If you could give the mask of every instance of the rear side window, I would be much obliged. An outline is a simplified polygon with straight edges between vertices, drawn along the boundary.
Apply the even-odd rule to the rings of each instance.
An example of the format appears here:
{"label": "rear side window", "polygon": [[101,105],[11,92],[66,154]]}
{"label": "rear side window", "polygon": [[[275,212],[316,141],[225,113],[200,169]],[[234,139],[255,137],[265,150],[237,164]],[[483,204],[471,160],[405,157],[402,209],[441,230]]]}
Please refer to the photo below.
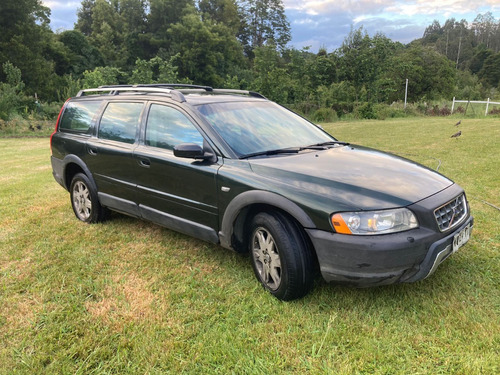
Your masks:
{"label": "rear side window", "polygon": [[118,103],[112,102],[108,104],[100,122],[98,136],[102,139],[107,139],[132,144],[135,142],[136,134],[136,130],[139,124],[141,112],[143,107],[143,103]]}
{"label": "rear side window", "polygon": [[59,127],[60,131],[64,131],[80,133],[90,133],[91,126],[93,118],[101,105],[101,101],[84,101],[80,102],[69,102],[66,106]]}

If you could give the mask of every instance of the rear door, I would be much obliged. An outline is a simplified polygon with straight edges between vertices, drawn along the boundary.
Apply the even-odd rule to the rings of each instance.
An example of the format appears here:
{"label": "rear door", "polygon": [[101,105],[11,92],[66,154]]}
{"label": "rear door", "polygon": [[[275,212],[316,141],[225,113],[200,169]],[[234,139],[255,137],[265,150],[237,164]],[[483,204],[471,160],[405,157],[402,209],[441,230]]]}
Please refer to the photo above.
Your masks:
{"label": "rear door", "polygon": [[220,163],[174,157],[173,147],[182,143],[194,143],[203,146],[204,139],[193,118],[179,107],[154,102],[149,104],[145,118],[145,126],[142,136],[143,140],[134,152],[135,162],[134,175],[137,182],[138,198],[141,214],[144,218],[154,221],[171,228],[206,240],[217,242],[218,219],[216,178]]}
{"label": "rear door", "polygon": [[137,144],[140,120],[145,106],[145,101],[110,101],[104,110],[97,129],[97,136],[90,139],[87,144],[88,162],[89,167],[92,172],[99,191],[99,198],[102,204],[116,210],[139,216],[136,198],[136,185],[134,173],[135,161],[133,157],[133,151]]}

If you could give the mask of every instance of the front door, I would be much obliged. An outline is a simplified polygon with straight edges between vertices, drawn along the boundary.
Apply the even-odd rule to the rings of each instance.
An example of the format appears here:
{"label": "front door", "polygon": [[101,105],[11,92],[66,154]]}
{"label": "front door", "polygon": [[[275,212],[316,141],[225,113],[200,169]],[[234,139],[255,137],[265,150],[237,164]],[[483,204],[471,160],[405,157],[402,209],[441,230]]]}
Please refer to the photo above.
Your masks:
{"label": "front door", "polygon": [[135,164],[135,178],[137,182],[138,198],[141,214],[145,218],[159,223],[176,230],[217,243],[218,219],[216,177],[220,164],[211,162],[180,158],[173,155],[173,147],[182,143],[193,143],[203,145],[204,139],[200,132],[187,114],[178,108],[158,103],[152,103],[148,109],[146,125],[143,137],[144,141],[134,150]]}

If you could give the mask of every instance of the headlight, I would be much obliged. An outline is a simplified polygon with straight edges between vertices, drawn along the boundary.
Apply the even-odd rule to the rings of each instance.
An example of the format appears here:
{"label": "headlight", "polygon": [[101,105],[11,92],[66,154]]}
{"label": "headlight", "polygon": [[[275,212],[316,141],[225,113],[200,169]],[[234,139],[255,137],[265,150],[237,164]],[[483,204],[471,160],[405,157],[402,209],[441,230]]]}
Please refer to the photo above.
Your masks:
{"label": "headlight", "polygon": [[337,233],[361,235],[373,235],[393,233],[409,230],[418,227],[418,222],[414,214],[409,210],[405,208],[399,208],[401,209],[374,211],[358,212],[351,212],[337,213],[332,215],[331,220],[334,229]]}

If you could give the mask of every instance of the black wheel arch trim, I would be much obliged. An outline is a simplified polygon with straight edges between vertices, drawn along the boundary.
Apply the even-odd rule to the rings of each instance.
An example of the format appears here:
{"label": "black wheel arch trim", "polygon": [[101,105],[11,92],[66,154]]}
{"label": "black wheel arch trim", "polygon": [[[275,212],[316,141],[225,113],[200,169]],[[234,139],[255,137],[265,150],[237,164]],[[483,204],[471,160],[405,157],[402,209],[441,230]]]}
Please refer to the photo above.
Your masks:
{"label": "black wheel arch trim", "polygon": [[316,226],[306,212],[295,203],[284,197],[278,194],[266,191],[253,190],[244,192],[236,196],[228,205],[224,213],[219,234],[220,243],[223,247],[234,250],[232,242],[232,238],[234,233],[234,225],[240,213],[246,208],[252,205],[259,204],[263,204],[275,207],[287,213],[299,222],[302,227],[307,228],[316,228]]}
{"label": "black wheel arch trim", "polygon": [[65,189],[69,191],[70,186],[71,184],[71,180],[68,181],[66,175],[67,171],[67,167],[72,164],[75,164],[82,169],[83,173],[85,173],[89,179],[90,183],[92,184],[92,188],[97,192],[97,186],[95,182],[92,174],[89,169],[86,165],[84,161],[76,155],[71,154],[65,156],[63,160],[63,180]]}

